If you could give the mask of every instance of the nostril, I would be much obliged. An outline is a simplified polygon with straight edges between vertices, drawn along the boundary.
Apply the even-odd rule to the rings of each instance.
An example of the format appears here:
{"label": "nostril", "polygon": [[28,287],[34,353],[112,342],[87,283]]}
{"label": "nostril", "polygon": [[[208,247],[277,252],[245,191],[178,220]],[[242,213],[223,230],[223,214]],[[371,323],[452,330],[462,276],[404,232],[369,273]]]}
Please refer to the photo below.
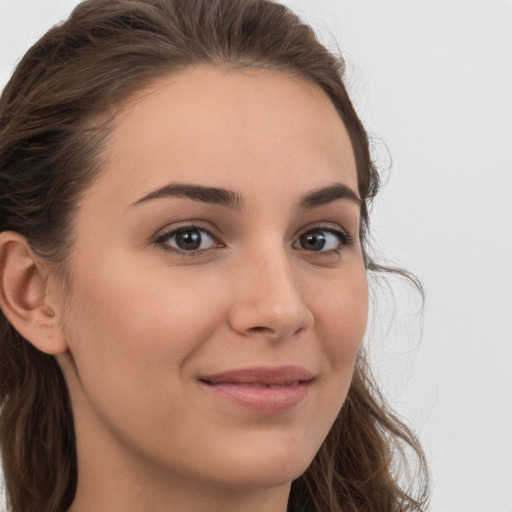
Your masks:
{"label": "nostril", "polygon": [[273,330],[269,328],[261,326],[256,326],[251,328],[250,327],[250,331],[258,333],[261,332],[270,332]]}

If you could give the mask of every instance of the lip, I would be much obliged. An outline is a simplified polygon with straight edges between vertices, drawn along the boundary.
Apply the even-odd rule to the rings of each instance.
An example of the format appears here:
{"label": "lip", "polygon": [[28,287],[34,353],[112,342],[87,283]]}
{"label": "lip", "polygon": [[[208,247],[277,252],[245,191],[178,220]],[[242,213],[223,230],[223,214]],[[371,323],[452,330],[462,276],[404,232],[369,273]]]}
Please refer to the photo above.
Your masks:
{"label": "lip", "polygon": [[282,412],[293,408],[300,404],[306,397],[310,386],[313,380],[313,374],[304,368],[293,366],[283,366],[275,368],[258,367],[238,369],[211,375],[201,376],[199,380],[201,384],[216,395],[237,405],[261,412],[273,413]]}

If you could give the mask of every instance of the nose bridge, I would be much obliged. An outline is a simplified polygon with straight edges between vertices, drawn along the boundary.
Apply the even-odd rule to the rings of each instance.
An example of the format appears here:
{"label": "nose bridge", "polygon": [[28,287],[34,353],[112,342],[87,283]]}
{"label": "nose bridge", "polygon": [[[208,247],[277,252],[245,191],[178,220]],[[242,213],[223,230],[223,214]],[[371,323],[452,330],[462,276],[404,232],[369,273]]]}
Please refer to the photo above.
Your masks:
{"label": "nose bridge", "polygon": [[281,244],[274,244],[269,247],[255,252],[242,263],[241,273],[236,302],[233,306],[232,325],[239,332],[247,334],[258,332],[263,332],[275,338],[289,337],[302,330],[311,324],[313,318],[302,295],[297,274],[294,270],[290,260],[290,256]]}

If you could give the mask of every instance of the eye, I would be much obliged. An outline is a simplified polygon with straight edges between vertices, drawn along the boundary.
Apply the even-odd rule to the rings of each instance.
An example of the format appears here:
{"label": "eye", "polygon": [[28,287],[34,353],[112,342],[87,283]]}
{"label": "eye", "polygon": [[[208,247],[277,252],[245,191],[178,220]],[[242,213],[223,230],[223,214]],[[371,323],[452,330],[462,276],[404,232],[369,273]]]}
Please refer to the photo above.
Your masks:
{"label": "eye", "polygon": [[344,246],[350,245],[351,239],[347,233],[343,231],[330,228],[313,228],[301,234],[293,245],[294,248],[315,252],[338,252]]}
{"label": "eye", "polygon": [[186,226],[169,232],[161,236],[156,240],[156,244],[162,245],[167,249],[182,253],[192,253],[220,246],[216,239],[205,229],[192,226]]}

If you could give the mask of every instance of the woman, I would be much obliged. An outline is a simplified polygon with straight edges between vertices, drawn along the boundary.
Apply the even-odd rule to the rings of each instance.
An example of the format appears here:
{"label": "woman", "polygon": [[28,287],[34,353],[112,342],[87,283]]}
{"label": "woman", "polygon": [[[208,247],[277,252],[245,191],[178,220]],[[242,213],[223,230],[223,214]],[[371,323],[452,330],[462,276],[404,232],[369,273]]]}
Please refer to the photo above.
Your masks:
{"label": "woman", "polygon": [[401,452],[412,448],[424,472],[423,454],[414,436],[387,410],[370,377],[361,347],[367,316],[367,273],[383,270],[367,255],[368,206],[378,189],[378,176],[370,159],[366,135],[342,83],[343,66],[287,8],[262,0],[88,0],[77,7],[67,22],[50,30],[25,56],[2,95],[0,106],[0,207],[1,405],[0,438],[8,501],[11,511],[280,511],[420,511],[426,503],[427,485],[423,473],[416,493],[404,480]]}

